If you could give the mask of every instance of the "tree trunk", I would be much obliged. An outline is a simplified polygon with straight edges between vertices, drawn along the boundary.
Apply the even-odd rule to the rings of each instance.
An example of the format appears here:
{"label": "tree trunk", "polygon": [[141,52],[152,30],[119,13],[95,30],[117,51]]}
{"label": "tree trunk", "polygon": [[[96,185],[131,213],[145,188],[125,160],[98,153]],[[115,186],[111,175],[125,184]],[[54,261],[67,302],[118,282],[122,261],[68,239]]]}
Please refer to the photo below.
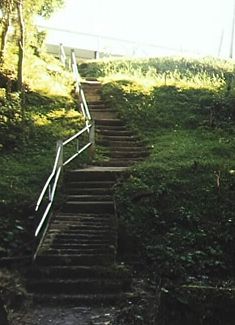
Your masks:
{"label": "tree trunk", "polygon": [[4,61],[5,56],[5,52],[7,41],[8,32],[10,23],[10,15],[9,15],[5,18],[3,18],[2,27],[1,40],[0,57],[0,63],[3,63]]}
{"label": "tree trunk", "polygon": [[19,91],[23,93],[23,73],[24,53],[24,48],[25,30],[23,14],[23,0],[19,0],[18,2],[17,0],[17,7],[18,21],[20,33],[19,35],[18,48],[18,77],[17,75],[18,91]]}
{"label": "tree trunk", "polygon": [[2,10],[3,17],[2,20],[2,28],[1,37],[0,56],[0,63],[3,63],[4,61],[6,49],[8,33],[10,25],[11,20],[11,16],[13,9],[13,4],[12,0],[10,0],[4,3]]}

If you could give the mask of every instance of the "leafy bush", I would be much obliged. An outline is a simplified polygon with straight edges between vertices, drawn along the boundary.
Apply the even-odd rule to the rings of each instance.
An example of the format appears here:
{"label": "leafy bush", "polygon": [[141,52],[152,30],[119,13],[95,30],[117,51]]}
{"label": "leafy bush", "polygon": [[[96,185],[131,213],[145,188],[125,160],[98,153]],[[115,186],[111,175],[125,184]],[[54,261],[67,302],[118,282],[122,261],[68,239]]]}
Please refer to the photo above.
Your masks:
{"label": "leafy bush", "polygon": [[24,137],[25,130],[22,115],[22,111],[20,102],[20,98],[18,93],[13,94],[9,94],[8,97],[6,96],[5,89],[1,89],[0,102],[0,138],[1,140],[0,147],[6,149],[12,149],[22,144]]}

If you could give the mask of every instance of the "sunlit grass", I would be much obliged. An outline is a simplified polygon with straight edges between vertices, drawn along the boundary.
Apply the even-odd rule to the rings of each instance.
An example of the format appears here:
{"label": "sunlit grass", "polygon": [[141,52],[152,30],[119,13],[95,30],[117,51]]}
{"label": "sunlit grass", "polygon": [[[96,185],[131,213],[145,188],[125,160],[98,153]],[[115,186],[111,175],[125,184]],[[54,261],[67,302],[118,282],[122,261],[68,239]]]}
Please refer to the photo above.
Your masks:
{"label": "sunlit grass", "polygon": [[[148,259],[154,262],[153,273],[163,278],[178,279],[206,274],[208,278],[228,274],[234,274],[233,252],[229,249],[235,245],[234,226],[235,164],[234,160],[235,146],[234,128],[235,118],[234,101],[235,85],[233,79],[235,62],[210,59],[195,60],[182,58],[155,58],[148,60],[110,60],[107,65],[101,61],[84,67],[84,75],[96,76],[105,81],[103,88],[103,96],[110,105],[116,108],[129,126],[139,133],[140,138],[146,141],[151,155],[143,162],[133,167],[124,181],[116,190],[116,196],[120,219],[128,228],[130,232],[138,238]],[[136,193],[145,194],[139,199],[133,200]]]}
{"label": "sunlit grass", "polygon": [[[17,50],[9,47],[5,64],[1,68],[1,80],[4,88],[0,88],[0,170],[2,176],[0,182],[0,214],[4,221],[0,225],[1,236],[0,245],[8,250],[14,248],[10,243],[21,243],[19,232],[26,233],[29,212],[34,206],[40,191],[51,171],[55,157],[57,141],[66,139],[80,130],[85,123],[81,113],[76,110],[77,104],[72,95],[74,88],[72,73],[65,71],[59,61],[45,54],[33,55],[32,50],[28,49],[25,54],[23,77],[25,89],[23,98],[16,90],[17,70]],[[65,157],[70,156],[76,152],[76,144],[67,147],[64,153]],[[88,157],[84,155],[75,164],[81,164],[88,161]],[[15,222],[16,217],[23,230],[17,232]],[[10,89],[5,84],[8,77]],[[28,233],[32,234],[32,225]]]}
{"label": "sunlit grass", "polygon": [[128,80],[137,84],[147,91],[155,87],[168,86],[175,86],[179,88],[186,89],[192,88],[199,89],[203,88],[204,89],[219,90],[224,87],[226,83],[224,79],[220,76],[211,76],[205,72],[203,73],[199,73],[195,75],[190,72],[186,75],[182,75],[179,70],[169,71],[162,73],[156,73],[152,68],[144,75],[141,70],[128,74],[119,72],[115,74],[108,75],[102,79],[105,83],[114,81],[123,80]]}
{"label": "sunlit grass", "polygon": [[72,75],[64,70],[62,65],[60,65],[58,61],[50,57],[46,56],[46,61],[31,55],[26,57],[25,62],[25,68],[24,72],[25,76],[25,82],[30,85],[31,90],[38,92],[46,96],[51,96],[70,97],[71,86],[72,82]]}
{"label": "sunlit grass", "polygon": [[80,68],[83,75],[98,77],[104,82],[108,82],[122,80],[128,80],[139,84],[147,91],[154,87],[166,85],[169,86],[175,86],[187,89],[191,88],[202,89],[220,90],[226,85],[226,81],[232,76],[234,69],[234,63],[231,61],[219,60],[211,58],[205,58],[200,60],[180,57],[173,57],[169,58],[165,58],[139,59],[126,60],[122,59],[105,59],[91,62],[88,66],[81,64]]}

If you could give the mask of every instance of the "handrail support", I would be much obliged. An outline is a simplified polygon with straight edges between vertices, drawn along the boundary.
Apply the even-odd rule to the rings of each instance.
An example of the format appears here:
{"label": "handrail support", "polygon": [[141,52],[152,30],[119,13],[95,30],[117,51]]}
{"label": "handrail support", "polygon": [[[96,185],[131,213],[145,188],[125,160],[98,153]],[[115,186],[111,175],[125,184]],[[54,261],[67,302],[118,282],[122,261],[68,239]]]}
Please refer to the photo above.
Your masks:
{"label": "handrail support", "polygon": [[63,168],[63,142],[62,140],[58,140],[56,144],[56,150],[58,151],[60,148],[60,153],[58,161],[58,164],[56,169],[58,170],[59,167]]}
{"label": "handrail support", "polygon": [[89,131],[89,140],[91,144],[90,148],[89,149],[89,156],[91,160],[93,160],[95,155],[95,123],[93,120],[93,123]]}
{"label": "handrail support", "polygon": [[79,139],[77,137],[76,142],[76,150],[78,154],[79,151]]}

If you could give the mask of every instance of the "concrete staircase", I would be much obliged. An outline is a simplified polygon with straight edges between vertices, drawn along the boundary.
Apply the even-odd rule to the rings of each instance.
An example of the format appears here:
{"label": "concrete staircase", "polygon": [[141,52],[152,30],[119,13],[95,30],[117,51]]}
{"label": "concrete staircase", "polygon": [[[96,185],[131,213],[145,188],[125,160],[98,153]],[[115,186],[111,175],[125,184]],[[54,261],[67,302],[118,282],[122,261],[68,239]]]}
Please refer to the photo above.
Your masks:
{"label": "concrete staircase", "polygon": [[116,110],[108,107],[101,99],[101,85],[97,82],[88,82],[84,84],[84,90],[88,97],[90,111],[96,125],[96,143],[106,148],[107,153],[104,161],[98,163],[102,166],[119,166],[127,167],[145,159],[148,154],[148,152],[142,140],[130,130],[128,129],[123,120],[120,119]]}
{"label": "concrete staircase", "polygon": [[92,82],[84,86],[92,116],[95,120],[97,129],[97,142],[109,149],[106,160],[101,162],[98,166],[92,166],[79,170],[72,170],[66,174],[64,185],[67,198],[60,211],[53,216],[46,236],[35,263],[28,275],[28,290],[33,293],[34,300],[40,302],[59,302],[73,304],[94,304],[113,303],[122,298],[123,294],[130,284],[130,273],[122,266],[116,264],[117,239],[117,222],[113,197],[113,186],[117,180],[128,166],[144,158],[148,154],[140,140],[127,129],[125,125],[117,116],[115,111],[106,107],[100,98],[100,83]]}

